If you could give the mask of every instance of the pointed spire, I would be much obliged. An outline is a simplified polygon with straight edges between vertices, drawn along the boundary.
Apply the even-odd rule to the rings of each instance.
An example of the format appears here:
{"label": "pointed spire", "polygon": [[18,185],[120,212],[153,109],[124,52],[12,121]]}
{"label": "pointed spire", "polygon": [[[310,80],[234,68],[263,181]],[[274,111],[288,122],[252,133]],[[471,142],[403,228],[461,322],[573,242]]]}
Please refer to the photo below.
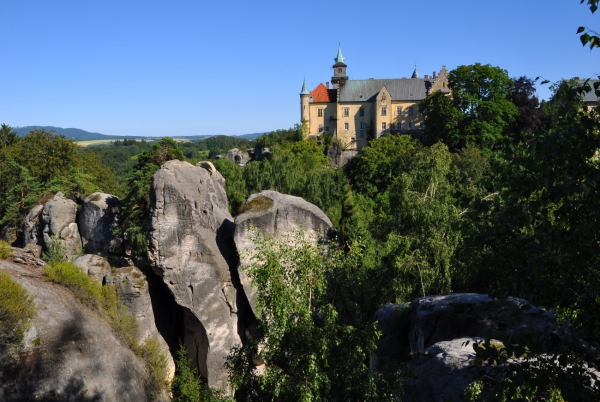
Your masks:
{"label": "pointed spire", "polygon": [[338,50],[337,57],[334,59],[337,64],[339,62],[344,63],[345,58],[342,56],[341,45],[342,44],[338,43]]}
{"label": "pointed spire", "polygon": [[300,95],[309,95],[309,91],[308,93],[306,86],[305,77],[304,79],[302,89],[300,93]]}
{"label": "pointed spire", "polygon": [[415,68],[413,73],[411,77],[412,78],[420,78],[417,68],[416,62],[415,64]]}

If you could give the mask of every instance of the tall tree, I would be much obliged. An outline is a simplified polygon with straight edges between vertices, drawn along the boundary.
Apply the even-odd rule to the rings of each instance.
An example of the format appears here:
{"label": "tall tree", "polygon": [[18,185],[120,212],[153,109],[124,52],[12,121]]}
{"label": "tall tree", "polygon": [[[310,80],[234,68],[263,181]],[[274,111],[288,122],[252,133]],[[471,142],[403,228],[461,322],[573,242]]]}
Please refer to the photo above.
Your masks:
{"label": "tall tree", "polygon": [[451,99],[447,100],[439,93],[432,94],[420,103],[419,107],[423,111],[427,136],[433,140],[441,140],[454,149],[462,148],[467,143],[472,143],[480,147],[492,148],[494,142],[500,140],[506,133],[518,113],[516,106],[509,100],[513,84],[506,71],[498,67],[478,63],[468,66],[460,66],[449,73],[449,86],[451,90]]}
{"label": "tall tree", "polygon": [[18,138],[16,133],[11,126],[2,123],[0,127],[0,149],[4,149],[10,146],[16,142]]}

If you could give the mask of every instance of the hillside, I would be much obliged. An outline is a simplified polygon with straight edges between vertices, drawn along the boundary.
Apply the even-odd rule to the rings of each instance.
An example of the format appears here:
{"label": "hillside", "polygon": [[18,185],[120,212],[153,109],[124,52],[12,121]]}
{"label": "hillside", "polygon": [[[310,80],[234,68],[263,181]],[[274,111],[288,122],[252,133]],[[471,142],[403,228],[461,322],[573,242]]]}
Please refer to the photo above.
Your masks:
{"label": "hillside", "polygon": [[[20,137],[24,136],[32,130],[36,129],[50,131],[56,134],[63,134],[66,138],[78,141],[107,140],[127,139],[140,139],[153,140],[157,137],[130,136],[108,135],[99,133],[91,132],[76,128],[65,128],[50,126],[24,126],[20,127],[15,127],[14,130]],[[210,135],[178,136],[171,134],[172,137],[184,139],[192,141],[210,137]],[[237,137],[241,137],[247,139],[254,139],[263,134],[264,133],[249,133],[251,134],[236,135]]]}

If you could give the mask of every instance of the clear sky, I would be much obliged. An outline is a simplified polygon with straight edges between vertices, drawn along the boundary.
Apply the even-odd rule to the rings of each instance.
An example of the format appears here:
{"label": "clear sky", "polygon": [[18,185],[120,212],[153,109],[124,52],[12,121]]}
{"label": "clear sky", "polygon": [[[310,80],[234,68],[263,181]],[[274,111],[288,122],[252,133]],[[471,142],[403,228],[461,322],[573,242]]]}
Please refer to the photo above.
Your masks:
{"label": "clear sky", "polygon": [[[578,1],[506,0],[501,2],[484,0],[430,1],[383,0],[361,1],[288,1],[107,0],[0,0],[0,50],[0,121],[12,126],[41,125],[78,128],[111,135],[236,135],[292,127],[299,119],[299,95],[304,77],[310,90],[330,79],[339,41],[342,47],[350,78],[398,78],[410,76],[416,62],[421,75],[439,71],[443,64],[450,70],[460,65],[479,62],[507,69],[510,76],[542,76],[553,81],[577,76],[586,77],[600,73],[600,51],[582,47],[575,32],[581,24],[600,30],[600,12],[594,15]],[[537,88],[541,98],[549,98],[548,86]]]}

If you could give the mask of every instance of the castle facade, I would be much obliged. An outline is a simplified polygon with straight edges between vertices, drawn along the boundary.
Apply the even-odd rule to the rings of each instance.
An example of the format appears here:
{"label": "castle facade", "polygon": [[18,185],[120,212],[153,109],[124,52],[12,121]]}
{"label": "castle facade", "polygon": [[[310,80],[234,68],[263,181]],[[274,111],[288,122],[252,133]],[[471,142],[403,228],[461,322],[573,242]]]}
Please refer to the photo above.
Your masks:
{"label": "castle facade", "polygon": [[444,65],[438,73],[434,72],[432,76],[426,75],[421,79],[416,67],[410,78],[384,79],[365,79],[351,80],[347,75],[347,67],[340,46],[333,66],[334,74],[331,79],[331,83],[320,83],[309,93],[305,80],[300,94],[301,115],[306,137],[314,137],[329,133],[339,140],[349,149],[360,149],[368,145],[368,138],[376,138],[388,133],[410,134],[415,137],[422,138],[424,134],[423,115],[419,112],[418,103],[434,91],[448,92],[448,72]]}

